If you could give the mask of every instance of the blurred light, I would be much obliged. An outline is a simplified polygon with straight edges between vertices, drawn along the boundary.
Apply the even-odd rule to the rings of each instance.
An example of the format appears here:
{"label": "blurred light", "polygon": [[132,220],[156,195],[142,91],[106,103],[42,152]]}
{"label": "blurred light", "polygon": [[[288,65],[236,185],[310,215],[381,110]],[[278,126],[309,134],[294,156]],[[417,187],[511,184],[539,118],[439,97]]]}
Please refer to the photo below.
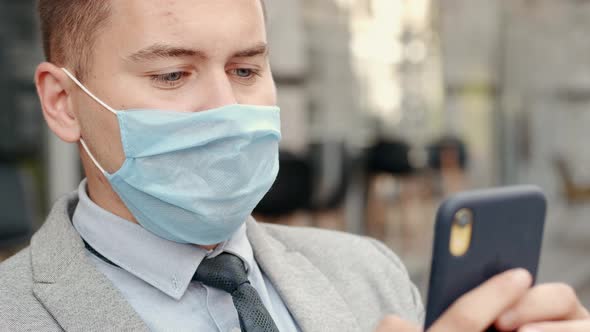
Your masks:
{"label": "blurred light", "polygon": [[373,15],[367,16],[357,10],[352,9],[350,20],[351,34],[352,36],[350,45],[353,56],[359,59],[368,59],[380,62],[385,65],[394,65],[400,63],[403,58],[403,50],[400,43],[400,37],[403,30],[403,5],[401,1],[383,0],[366,0],[371,2],[372,11]]}
{"label": "blurred light", "polygon": [[351,42],[351,47],[353,56],[359,59],[368,59],[377,61],[385,65],[392,65],[399,64],[403,58],[401,45],[398,44],[395,40],[391,39],[392,41],[388,43],[376,38],[372,39],[365,39],[359,38]]}
{"label": "blurred light", "polygon": [[[430,8],[431,2],[430,0],[405,0],[404,4],[406,24],[414,31],[421,31],[428,27],[428,16]],[[396,0],[392,2],[400,1],[401,0]]]}
{"label": "blurred light", "polygon": [[410,42],[406,47],[405,54],[406,59],[410,62],[414,64],[418,64],[423,62],[426,58],[427,54],[427,49],[425,43],[421,40],[415,39]]}
{"label": "blurred light", "polygon": [[370,92],[370,101],[371,107],[382,119],[386,120],[388,124],[396,125],[401,121],[402,117],[401,107],[402,93],[400,86],[391,77],[381,76],[379,80],[377,80],[377,76],[374,76],[375,81]]}

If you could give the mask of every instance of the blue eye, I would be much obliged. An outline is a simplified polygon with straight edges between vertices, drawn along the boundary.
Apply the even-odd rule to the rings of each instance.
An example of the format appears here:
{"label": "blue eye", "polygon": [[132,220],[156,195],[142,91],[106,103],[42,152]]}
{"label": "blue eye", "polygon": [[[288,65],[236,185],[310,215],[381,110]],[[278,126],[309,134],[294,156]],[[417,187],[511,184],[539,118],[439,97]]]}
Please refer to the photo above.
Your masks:
{"label": "blue eye", "polygon": [[177,71],[179,72],[173,72],[169,73],[161,74],[150,75],[150,80],[155,83],[157,87],[162,88],[175,88],[179,87],[185,83],[187,77],[192,74],[189,72]]}
{"label": "blue eye", "polygon": [[240,68],[235,70],[236,75],[243,78],[248,78],[252,76],[253,75],[253,71],[252,69],[244,68]]}
{"label": "blue eye", "polygon": [[159,75],[155,75],[154,78],[155,80],[163,82],[176,82],[182,79],[185,75],[185,73],[181,72],[175,72],[171,73],[163,74]]}

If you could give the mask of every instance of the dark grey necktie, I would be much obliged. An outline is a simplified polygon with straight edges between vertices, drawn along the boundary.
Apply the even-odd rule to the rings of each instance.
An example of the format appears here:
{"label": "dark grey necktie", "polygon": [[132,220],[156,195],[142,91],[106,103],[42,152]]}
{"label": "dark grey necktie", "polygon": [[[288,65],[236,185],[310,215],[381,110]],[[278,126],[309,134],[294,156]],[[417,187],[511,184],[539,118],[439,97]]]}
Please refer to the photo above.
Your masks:
{"label": "dark grey necktie", "polygon": [[203,260],[199,266],[193,278],[194,281],[198,281],[208,286],[223,290],[231,295],[234,305],[237,310],[241,328],[243,332],[277,332],[279,331],[267,310],[264,306],[256,290],[249,282],[244,264],[241,259],[234,255],[227,253],[223,253],[214,258]]}

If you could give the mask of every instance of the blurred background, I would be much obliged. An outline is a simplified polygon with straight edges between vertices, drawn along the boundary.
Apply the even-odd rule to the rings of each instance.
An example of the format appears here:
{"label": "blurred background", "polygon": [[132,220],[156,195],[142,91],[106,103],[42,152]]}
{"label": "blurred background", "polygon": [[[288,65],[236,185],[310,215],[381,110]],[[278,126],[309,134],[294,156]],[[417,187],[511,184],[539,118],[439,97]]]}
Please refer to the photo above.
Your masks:
{"label": "blurred background", "polygon": [[[412,278],[426,295],[434,217],[438,204],[451,193],[469,189],[531,182],[543,188],[550,201],[539,279],[543,281],[565,281],[577,289],[586,305],[590,305],[590,192],[590,150],[585,143],[590,137],[590,29],[590,1],[578,0],[268,0],[271,60],[279,93],[284,135],[282,144],[281,171],[275,185],[254,212],[258,219],[266,222],[334,229],[376,237],[391,247],[406,263]],[[0,227],[0,261],[26,245],[32,233],[39,227],[55,199],[75,189],[82,177],[76,146],[64,144],[48,132],[41,114],[33,82],[33,73],[42,56],[33,0],[0,0]]]}

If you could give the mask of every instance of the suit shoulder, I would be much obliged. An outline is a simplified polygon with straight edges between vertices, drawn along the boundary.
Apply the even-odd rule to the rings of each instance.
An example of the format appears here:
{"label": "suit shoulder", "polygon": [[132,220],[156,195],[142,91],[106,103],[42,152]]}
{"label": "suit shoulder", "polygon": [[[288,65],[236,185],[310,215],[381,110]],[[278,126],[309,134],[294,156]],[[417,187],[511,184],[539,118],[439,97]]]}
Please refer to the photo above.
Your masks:
{"label": "suit shoulder", "polygon": [[53,322],[53,320],[43,307],[37,300],[33,294],[33,287],[32,272],[30,254],[30,248],[26,248],[0,264],[0,331],[27,330],[55,330],[48,325],[35,325],[36,323],[45,322]]}
{"label": "suit shoulder", "polygon": [[288,251],[295,251],[301,254],[309,261],[331,282],[353,309],[359,311],[368,310],[374,312],[381,312],[382,315],[394,313],[406,319],[419,323],[423,318],[423,308],[419,292],[411,280],[404,265],[395,253],[380,242],[374,239],[342,232],[312,228],[271,225],[264,225],[267,234],[284,245]]}
{"label": "suit shoulder", "polygon": [[32,277],[32,272],[30,256],[30,249],[26,248],[0,264],[0,308],[0,312],[5,312],[3,307],[11,305],[14,306],[16,302],[22,301],[28,297],[33,298],[32,289],[33,284]]}
{"label": "suit shoulder", "polygon": [[[29,284],[32,285],[32,273],[30,255],[30,248],[27,247],[8,259],[2,263],[0,263],[0,290],[16,281],[20,284],[26,284],[26,281],[30,281]],[[0,292],[1,297],[4,292]]]}
{"label": "suit shoulder", "polygon": [[405,273],[405,268],[395,253],[388,248],[382,243],[377,240],[371,238],[338,231],[321,229],[308,227],[299,227],[265,224],[263,224],[268,234],[277,239],[290,250],[299,251],[309,258],[317,257],[322,260],[337,259],[338,264],[344,264],[348,263],[362,266],[370,262],[371,264],[380,263],[386,265],[392,265]]}

